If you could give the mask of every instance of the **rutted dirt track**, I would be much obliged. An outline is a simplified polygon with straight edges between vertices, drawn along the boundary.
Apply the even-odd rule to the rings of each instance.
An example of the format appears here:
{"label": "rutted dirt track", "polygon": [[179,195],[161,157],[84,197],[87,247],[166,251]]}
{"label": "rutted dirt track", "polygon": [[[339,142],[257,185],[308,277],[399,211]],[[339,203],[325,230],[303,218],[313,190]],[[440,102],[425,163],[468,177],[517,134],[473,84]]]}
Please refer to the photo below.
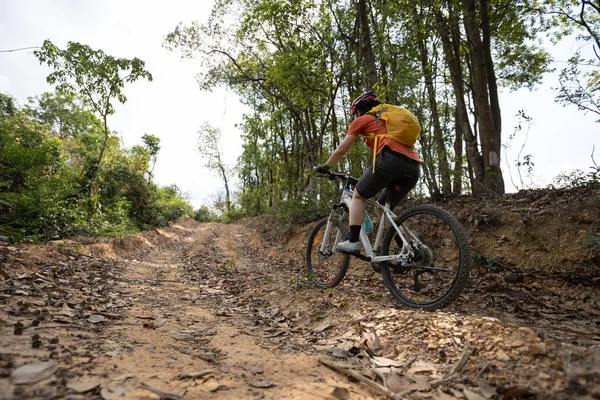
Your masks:
{"label": "rutted dirt track", "polygon": [[[452,307],[433,313],[400,308],[384,287],[380,276],[367,265],[353,260],[348,276],[336,290],[324,291],[311,288],[304,276],[303,246],[312,226],[297,229],[288,236],[275,235],[270,218],[259,218],[236,225],[203,224],[183,219],[172,227],[114,241],[60,242],[44,246],[0,245],[3,276],[0,282],[0,398],[145,399],[157,398],[214,399],[368,399],[385,398],[385,394],[319,363],[320,358],[339,364],[387,387],[401,398],[464,399],[507,398],[600,398],[600,303],[597,281],[567,282],[550,274],[521,267],[508,259],[526,240],[495,234],[495,265],[475,266],[470,287]],[[17,367],[39,362],[40,372]],[[473,245],[483,255],[484,240]],[[542,242],[531,239],[526,242],[542,248]],[[513,241],[504,254],[502,244]]]}

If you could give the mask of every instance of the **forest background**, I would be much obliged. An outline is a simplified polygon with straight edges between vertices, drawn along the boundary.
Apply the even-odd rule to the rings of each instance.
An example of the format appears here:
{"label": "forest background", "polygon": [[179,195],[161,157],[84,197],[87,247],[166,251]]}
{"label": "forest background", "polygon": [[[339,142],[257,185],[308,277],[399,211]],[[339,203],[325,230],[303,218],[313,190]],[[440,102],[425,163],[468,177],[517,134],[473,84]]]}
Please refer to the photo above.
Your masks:
{"label": "forest background", "polygon": [[[0,87],[3,91],[0,130],[0,238],[6,240],[40,240],[80,234],[112,235],[163,225],[182,215],[193,215],[200,220],[219,219],[226,221],[271,212],[284,222],[310,220],[323,211],[337,193],[331,184],[317,181],[310,168],[323,162],[346,133],[349,99],[372,87],[384,101],[405,106],[418,115],[424,129],[417,146],[425,161],[422,180],[412,196],[488,194],[541,186],[536,163],[565,165],[550,183],[555,186],[575,186],[599,180],[593,154],[600,114],[600,6],[594,1],[428,1],[419,3],[368,1],[216,1],[211,9],[193,10],[206,18],[189,23],[190,5],[173,3],[168,10],[137,2],[118,8],[110,2],[101,8],[63,3],[57,9],[78,15],[94,15],[101,26],[128,26],[128,32],[112,40],[124,40],[131,35],[141,48],[148,42],[175,60],[180,54],[185,61],[161,65],[153,56],[147,66],[132,46],[121,59],[101,51],[101,40],[80,41],[77,30],[85,31],[85,18],[69,24],[73,29],[23,52],[7,52],[19,48],[6,40],[15,35],[3,22]],[[180,175],[190,176],[205,194],[218,185],[220,193],[194,211],[189,193],[175,185],[157,186],[154,168],[165,143],[179,160],[162,169],[161,183]],[[571,110],[566,118],[532,103],[528,108],[514,109],[518,97],[509,95],[537,88],[549,77],[554,77],[554,90],[542,85],[544,96]],[[42,1],[38,10],[25,12],[13,2],[3,1],[4,18],[19,16],[40,33],[46,33],[33,21],[50,6]],[[337,169],[359,176],[370,159],[365,148],[357,145]],[[33,89],[36,76],[47,77],[50,91],[41,93],[11,93],[12,85],[25,75]],[[176,86],[178,71],[195,71],[206,101],[196,103],[185,95],[198,88],[188,76],[188,85]],[[148,97],[155,84],[174,88],[152,108],[142,101],[130,108],[135,99],[129,92]],[[189,134],[176,128],[181,120],[195,121],[192,145],[176,139]],[[117,127],[125,119],[134,127],[137,141]],[[550,54],[558,48],[570,53],[557,63]],[[180,162],[192,150],[199,157],[194,165]],[[218,181],[209,181],[201,165],[213,171]],[[236,147],[241,151],[234,166],[230,155]],[[31,75],[23,74],[32,63],[39,71]],[[134,109],[149,117],[136,119]],[[12,75],[16,64],[23,75]],[[175,25],[173,18],[187,21]],[[156,27],[170,24],[163,32]],[[569,154],[578,159],[569,164]]]}

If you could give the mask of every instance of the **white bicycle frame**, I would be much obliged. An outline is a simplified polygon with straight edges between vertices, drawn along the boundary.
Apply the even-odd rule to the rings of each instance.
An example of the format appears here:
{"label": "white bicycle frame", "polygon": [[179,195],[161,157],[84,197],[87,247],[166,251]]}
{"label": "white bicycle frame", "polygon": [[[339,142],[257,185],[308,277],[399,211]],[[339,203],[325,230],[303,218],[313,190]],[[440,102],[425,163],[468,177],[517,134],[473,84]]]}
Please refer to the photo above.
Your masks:
{"label": "white bicycle frame", "polygon": [[[382,210],[382,214],[379,223],[375,240],[374,246],[372,246],[367,234],[361,226],[359,239],[365,252],[365,256],[360,255],[359,258],[372,263],[377,263],[389,261],[393,263],[406,262],[414,255],[407,239],[407,235],[417,246],[421,244],[420,240],[406,227],[399,227],[394,221],[395,215],[390,209],[390,204],[387,203],[383,206],[374,200],[368,199],[366,203]],[[377,256],[376,253],[381,243],[385,229],[385,223],[386,219],[398,234],[403,244],[400,253],[395,255]],[[321,244],[320,251],[325,253],[327,241],[331,232],[331,227],[333,226],[332,219],[336,218],[335,213],[335,209],[333,209],[330,215],[326,228],[323,240]],[[352,198],[353,191],[346,187],[343,191],[341,198],[341,202],[349,209]],[[338,231],[332,251],[337,252],[337,245],[341,239],[339,230]]]}

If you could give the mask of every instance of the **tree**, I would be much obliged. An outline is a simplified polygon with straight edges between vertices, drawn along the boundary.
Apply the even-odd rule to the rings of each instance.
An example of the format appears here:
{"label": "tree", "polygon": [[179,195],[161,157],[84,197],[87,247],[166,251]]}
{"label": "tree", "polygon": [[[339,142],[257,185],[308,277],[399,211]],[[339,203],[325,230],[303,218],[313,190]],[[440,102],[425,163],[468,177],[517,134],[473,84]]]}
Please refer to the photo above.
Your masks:
{"label": "tree", "polygon": [[56,92],[52,93],[47,93],[37,96],[28,98],[30,104],[24,107],[34,120],[47,125],[52,129],[56,137],[62,140],[69,140],[91,130],[101,126],[101,122],[84,102],[80,96],[73,93]]}
{"label": "tree", "polygon": [[148,178],[149,182],[152,178],[152,175],[157,159],[158,152],[160,151],[160,139],[154,135],[148,134],[144,134],[142,137],[145,146],[152,160],[152,164],[151,168],[147,171],[149,176]]}
{"label": "tree", "polygon": [[[471,191],[482,193],[484,186],[502,194],[504,188],[499,164],[501,133],[499,88],[534,87],[546,70],[548,59],[535,43],[538,27],[531,0],[474,2],[465,0],[425,0],[421,2],[373,0],[218,0],[207,23],[180,24],[166,37],[165,47],[181,51],[183,57],[198,57],[201,64],[199,83],[203,91],[225,86],[235,91],[251,110],[241,125],[244,150],[239,160],[240,201],[244,212],[257,213],[279,209],[295,200],[326,204],[330,196],[337,195],[324,184],[319,184],[310,167],[322,162],[338,144],[349,122],[348,103],[360,92],[373,86],[382,101],[405,106],[416,114],[423,128],[417,147],[424,160],[423,181],[429,194],[461,193],[468,172]],[[370,160],[361,144],[357,144],[339,164],[338,168],[354,175],[361,174]]]}
{"label": "tree", "polygon": [[143,77],[152,82],[152,75],[144,69],[145,63],[137,58],[132,59],[118,58],[105,54],[102,50],[95,50],[88,46],[75,42],[69,42],[65,50],[60,49],[49,41],[45,40],[41,48],[33,52],[40,62],[44,63],[55,69],[46,79],[49,84],[55,84],[58,91],[70,94],[80,94],[84,100],[102,118],[104,131],[104,140],[97,160],[90,167],[88,177],[89,193],[91,197],[93,182],[97,176],[103,158],[110,132],[108,128],[107,117],[115,112],[113,103],[115,99],[121,103],[125,103],[127,99],[123,92],[125,83],[132,83]]}
{"label": "tree", "polygon": [[16,112],[16,108],[14,100],[12,97],[2,93],[0,93],[0,117],[6,117],[14,115]]}
{"label": "tree", "polygon": [[366,0],[357,0],[357,15],[358,37],[359,49],[358,53],[360,59],[362,59],[365,72],[365,77],[364,81],[367,90],[375,89],[374,88],[378,80],[378,76],[373,51],[371,44],[371,34],[367,12]]}
{"label": "tree", "polygon": [[[571,104],[577,106],[579,110],[595,113],[600,117],[600,5],[598,1],[578,0],[552,0],[544,3],[539,11],[550,16],[553,38],[556,42],[568,35],[577,33],[576,38],[585,45],[591,44],[594,56],[588,59],[583,56],[583,48],[576,51],[567,62],[567,66],[560,71],[558,93],[556,99],[561,104]],[[600,123],[600,118],[596,122]]]}
{"label": "tree", "polygon": [[229,214],[232,210],[231,203],[231,195],[229,185],[229,170],[224,161],[220,144],[221,140],[221,133],[220,129],[212,127],[209,123],[205,122],[198,133],[199,135],[199,144],[198,149],[200,153],[206,160],[206,167],[216,172],[223,181],[225,192],[225,197],[226,209]]}

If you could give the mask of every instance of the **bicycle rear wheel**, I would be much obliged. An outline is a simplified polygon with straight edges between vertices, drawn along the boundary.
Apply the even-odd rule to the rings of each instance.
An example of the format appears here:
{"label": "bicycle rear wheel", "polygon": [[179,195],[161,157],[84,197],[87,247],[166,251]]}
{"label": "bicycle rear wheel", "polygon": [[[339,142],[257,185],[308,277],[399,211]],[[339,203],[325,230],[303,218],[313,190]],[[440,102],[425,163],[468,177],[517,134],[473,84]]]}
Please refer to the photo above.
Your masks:
{"label": "bicycle rear wheel", "polygon": [[[414,308],[433,309],[446,307],[458,297],[466,284],[470,273],[470,247],[467,234],[455,217],[438,207],[430,205],[421,205],[409,209],[395,220],[409,243],[413,254],[407,262],[395,263],[387,262],[381,264],[383,278],[391,294],[403,304]],[[386,233],[382,244],[381,255],[401,254],[402,242],[396,230],[391,227]],[[405,228],[413,233],[419,240],[415,240]]]}
{"label": "bicycle rear wheel", "polygon": [[[325,238],[325,233],[327,225],[328,219],[324,219],[317,224],[310,235],[306,252],[306,264],[307,270],[316,286],[322,288],[330,288],[334,287],[340,283],[346,274],[350,260],[350,255],[332,251],[336,243],[336,240],[343,241],[348,238],[347,230],[342,222],[338,219],[332,219],[332,224],[329,234]],[[322,248],[323,241],[325,241],[325,246]]]}

